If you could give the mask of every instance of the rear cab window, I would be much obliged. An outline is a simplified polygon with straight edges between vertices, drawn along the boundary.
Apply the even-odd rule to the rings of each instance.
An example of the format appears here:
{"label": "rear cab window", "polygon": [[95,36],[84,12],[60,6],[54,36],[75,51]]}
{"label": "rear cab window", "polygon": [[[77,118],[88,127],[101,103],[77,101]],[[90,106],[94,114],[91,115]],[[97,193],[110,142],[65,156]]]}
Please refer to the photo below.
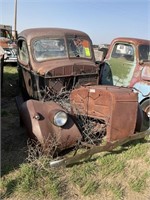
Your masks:
{"label": "rear cab window", "polygon": [[111,56],[113,58],[122,58],[128,61],[134,61],[135,57],[134,59],[134,50],[133,46],[129,44],[118,43],[114,46]]}

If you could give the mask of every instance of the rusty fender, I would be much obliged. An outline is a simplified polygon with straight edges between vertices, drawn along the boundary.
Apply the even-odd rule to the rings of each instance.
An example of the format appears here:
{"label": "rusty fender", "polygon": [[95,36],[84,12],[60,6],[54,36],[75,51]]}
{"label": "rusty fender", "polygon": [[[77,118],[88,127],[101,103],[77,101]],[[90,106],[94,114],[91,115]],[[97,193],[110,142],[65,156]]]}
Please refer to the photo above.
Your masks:
{"label": "rusty fender", "polygon": [[[66,112],[62,107],[54,102],[45,102],[34,100],[28,100],[21,105],[20,111],[20,115],[27,132],[30,138],[36,138],[41,144],[45,144],[51,140],[55,142],[56,142],[56,146],[58,146],[59,150],[61,150],[74,146],[81,137],[81,135],[77,127],[71,117]],[[60,111],[66,113],[67,115],[67,119],[66,123],[62,126],[57,126],[55,125],[53,120],[55,115]]]}

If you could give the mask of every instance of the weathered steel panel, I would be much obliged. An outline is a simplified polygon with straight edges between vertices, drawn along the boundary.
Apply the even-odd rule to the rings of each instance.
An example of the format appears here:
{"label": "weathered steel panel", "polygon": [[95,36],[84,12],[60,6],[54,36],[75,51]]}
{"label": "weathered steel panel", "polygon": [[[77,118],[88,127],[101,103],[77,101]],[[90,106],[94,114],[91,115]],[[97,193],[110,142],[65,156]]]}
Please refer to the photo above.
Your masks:
{"label": "weathered steel panel", "polygon": [[136,125],[137,113],[138,103],[137,94],[135,93],[130,89],[121,87],[105,86],[86,86],[88,87],[83,87],[73,91],[72,92],[70,96],[72,109],[73,113],[78,115],[85,115],[93,118],[104,119],[106,123],[107,127],[107,131],[106,135],[108,141],[112,141],[120,139],[125,138],[130,135],[134,134],[135,127]]}
{"label": "weathered steel panel", "polygon": [[50,120],[51,116],[51,112],[53,115],[53,111],[57,109],[63,111],[62,107],[57,104],[53,102],[44,102],[33,100],[29,100],[25,102],[24,102],[21,107],[20,112],[21,117],[27,130],[27,132],[31,138],[36,138],[41,144],[46,145],[52,142],[53,141],[56,147],[61,150],[74,146],[81,137],[81,135],[77,127],[71,118],[68,115],[68,120],[66,124],[62,127],[55,126]]}

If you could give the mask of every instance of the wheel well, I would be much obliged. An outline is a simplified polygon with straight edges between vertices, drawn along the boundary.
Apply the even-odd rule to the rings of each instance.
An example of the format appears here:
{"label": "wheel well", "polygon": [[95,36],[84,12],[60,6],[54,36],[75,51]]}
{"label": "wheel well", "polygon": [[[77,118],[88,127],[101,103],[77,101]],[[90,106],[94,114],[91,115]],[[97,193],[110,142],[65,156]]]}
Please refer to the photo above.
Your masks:
{"label": "wheel well", "polygon": [[141,104],[145,101],[149,99],[150,99],[150,97],[147,97],[143,99],[140,103]]}

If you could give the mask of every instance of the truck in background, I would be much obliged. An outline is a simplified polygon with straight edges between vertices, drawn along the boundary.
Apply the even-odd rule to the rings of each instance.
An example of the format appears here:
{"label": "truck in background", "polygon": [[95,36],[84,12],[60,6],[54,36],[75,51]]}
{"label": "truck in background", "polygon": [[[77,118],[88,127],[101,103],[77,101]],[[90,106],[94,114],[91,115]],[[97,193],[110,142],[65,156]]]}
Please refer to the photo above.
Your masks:
{"label": "truck in background", "polygon": [[[104,54],[103,58],[104,57],[105,59],[100,62],[99,61],[100,73],[100,84],[105,85],[113,85],[118,86],[129,87],[133,88],[139,93],[138,98],[138,100],[142,108],[147,114],[148,117],[150,117],[150,40],[148,40],[133,38],[119,37],[121,38],[117,38],[113,39],[108,49],[108,51],[103,52]],[[104,49],[100,49],[101,52]]]}
{"label": "truck in background", "polygon": [[13,63],[17,62],[17,49],[16,40],[14,38],[12,32],[13,34],[12,26],[8,25],[0,25],[0,46],[4,51],[4,66],[7,63]]}

